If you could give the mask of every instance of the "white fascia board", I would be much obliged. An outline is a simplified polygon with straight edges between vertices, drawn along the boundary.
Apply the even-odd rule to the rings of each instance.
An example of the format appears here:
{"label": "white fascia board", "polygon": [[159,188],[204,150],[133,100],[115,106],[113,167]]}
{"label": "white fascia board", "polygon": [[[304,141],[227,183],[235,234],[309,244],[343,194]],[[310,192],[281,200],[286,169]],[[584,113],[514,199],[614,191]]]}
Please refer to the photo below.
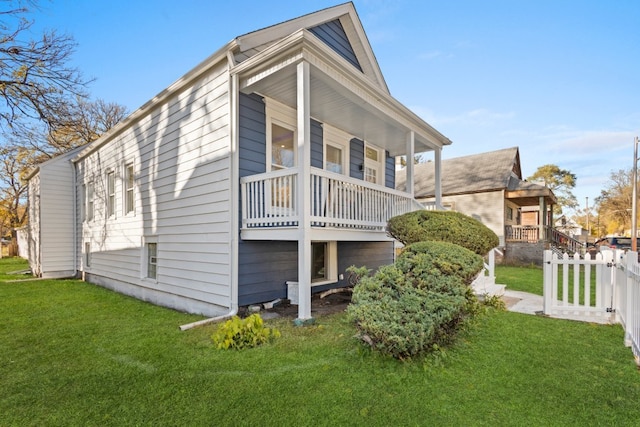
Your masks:
{"label": "white fascia board", "polygon": [[147,114],[174,94],[179,92],[205,73],[208,70],[220,62],[229,59],[227,52],[231,51],[237,47],[236,40],[234,39],[207,58],[176,81],[144,104],[96,140],[84,146],[83,150],[79,152],[77,156],[71,159],[72,163],[76,163],[113,139],[120,134],[144,115]]}

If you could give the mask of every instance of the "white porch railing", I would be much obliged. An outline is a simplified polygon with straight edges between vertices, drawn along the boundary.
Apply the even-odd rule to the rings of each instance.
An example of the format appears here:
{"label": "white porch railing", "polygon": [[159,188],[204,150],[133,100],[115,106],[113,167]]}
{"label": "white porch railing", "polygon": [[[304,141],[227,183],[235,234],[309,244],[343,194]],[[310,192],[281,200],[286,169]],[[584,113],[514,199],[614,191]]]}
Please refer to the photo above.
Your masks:
{"label": "white porch railing", "polygon": [[[579,255],[570,256],[565,253],[561,259],[551,251],[544,251],[544,313],[550,315],[554,314],[599,316],[621,324],[625,331],[625,344],[631,347],[636,360],[640,362],[640,266],[637,252],[603,251],[597,254],[594,260],[587,255],[586,259],[581,259]],[[570,281],[570,272],[574,277]]]}
{"label": "white porch railing", "polygon": [[[424,207],[406,193],[312,167],[311,184],[308,193],[311,209],[310,216],[311,226],[343,228],[377,231],[384,231],[389,218]],[[300,202],[296,197],[296,188],[298,181],[298,168],[293,168],[249,176],[241,178],[242,206],[242,228],[265,228],[299,226]]]}

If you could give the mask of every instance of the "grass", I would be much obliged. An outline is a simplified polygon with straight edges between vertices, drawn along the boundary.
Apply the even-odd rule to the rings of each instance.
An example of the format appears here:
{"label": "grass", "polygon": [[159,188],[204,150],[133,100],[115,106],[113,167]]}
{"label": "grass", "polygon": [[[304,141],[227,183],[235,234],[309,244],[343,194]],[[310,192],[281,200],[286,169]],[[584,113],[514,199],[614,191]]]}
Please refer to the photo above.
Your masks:
{"label": "grass", "polygon": [[[630,350],[624,347],[621,327],[588,324],[505,312],[490,312],[465,333],[453,348],[422,359],[403,363],[378,356],[354,342],[354,329],[343,314],[321,317],[313,327],[296,328],[289,318],[266,322],[282,331],[282,338],[269,345],[246,351],[216,351],[210,339],[215,326],[180,332],[177,326],[199,318],[138,301],[77,280],[0,283],[0,426],[171,425],[262,426],[407,425],[618,425],[637,425],[640,377]],[[5,270],[6,260],[0,260],[0,275]]]}
{"label": "grass", "polygon": [[507,289],[532,293],[538,295],[543,295],[543,272],[542,268],[534,265],[527,266],[495,265],[496,283],[507,285]]}
{"label": "grass", "polygon": [[[507,285],[507,289],[511,290],[527,292],[538,295],[543,295],[543,268],[535,265],[524,266],[502,265],[496,265],[495,269],[496,279],[496,283]],[[595,280],[596,276],[595,267],[592,266],[590,276],[590,305],[594,306],[596,299],[596,291]],[[573,304],[574,270],[573,266],[567,266],[568,270],[568,302]],[[558,294],[557,299],[562,301],[562,291],[563,267],[559,265],[558,272]],[[584,266],[580,266],[580,281],[582,287],[585,273]],[[579,297],[579,303],[584,305],[584,292],[582,288]]]}

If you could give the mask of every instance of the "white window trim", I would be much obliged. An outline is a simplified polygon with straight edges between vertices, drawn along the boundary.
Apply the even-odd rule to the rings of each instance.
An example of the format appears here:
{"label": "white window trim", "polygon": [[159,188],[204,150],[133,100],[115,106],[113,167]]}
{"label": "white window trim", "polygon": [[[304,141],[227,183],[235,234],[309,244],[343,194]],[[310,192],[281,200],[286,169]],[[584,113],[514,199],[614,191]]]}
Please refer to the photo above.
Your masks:
{"label": "white window trim", "polygon": [[[145,236],[142,238],[141,253],[141,263],[140,267],[141,279],[144,281],[152,283],[157,283],[159,274],[159,265],[157,259],[159,258],[158,253],[159,247],[158,240],[157,236]],[[148,277],[148,249],[147,244],[154,243],[156,244],[156,277],[154,278]]]}
{"label": "white window trim", "polygon": [[326,279],[321,281],[315,281],[311,283],[311,286],[317,286],[334,283],[338,282],[338,268],[337,245],[337,241],[314,241],[311,243],[327,243],[327,253],[325,254],[327,269]]}
{"label": "white window trim", "polygon": [[86,198],[84,202],[85,206],[85,222],[92,222],[95,218],[95,180],[89,180],[86,184],[86,189],[85,196]]}
{"label": "white window trim", "polygon": [[269,98],[265,98],[266,132],[266,172],[272,172],[272,124],[274,124],[293,131],[294,135],[294,142],[293,146],[294,150],[294,167],[297,167],[297,129],[296,114],[295,110],[287,106]]}
{"label": "white window trim", "polygon": [[[368,143],[365,140],[364,149],[364,159],[363,180],[366,176],[366,168],[369,167],[376,170],[376,185],[384,185],[385,181],[385,174],[386,154],[385,150],[373,145]],[[375,162],[367,157],[366,152],[367,148],[375,150],[378,154],[378,160],[379,161]],[[373,165],[377,165],[377,167],[372,167]]]}
{"label": "white window trim", "polygon": [[[106,212],[107,218],[112,219],[116,219],[117,205],[117,200],[116,193],[117,195],[116,184],[116,174],[114,169],[108,169],[106,173],[106,187],[107,191],[106,204]],[[109,180],[112,176],[113,181]],[[111,183],[113,186],[111,189]]]}
{"label": "white window trim", "polygon": [[343,154],[343,175],[349,176],[350,155],[350,142],[353,136],[337,128],[325,123],[323,126],[323,169],[327,171],[327,163],[326,159],[327,151],[326,147],[331,146],[340,149]]}
{"label": "white window trim", "polygon": [[92,257],[91,242],[88,240],[83,242],[83,263],[82,268],[83,266],[83,271],[90,271],[91,269],[92,260],[91,259]]}
{"label": "white window trim", "polygon": [[[135,216],[136,209],[135,208],[136,194],[135,165],[134,161],[126,161],[123,166],[123,197],[122,206],[123,216]],[[132,195],[132,203],[131,210],[127,212],[127,201],[129,189],[127,188],[129,176],[128,175],[128,169],[129,165],[132,169],[133,180],[131,189]]]}

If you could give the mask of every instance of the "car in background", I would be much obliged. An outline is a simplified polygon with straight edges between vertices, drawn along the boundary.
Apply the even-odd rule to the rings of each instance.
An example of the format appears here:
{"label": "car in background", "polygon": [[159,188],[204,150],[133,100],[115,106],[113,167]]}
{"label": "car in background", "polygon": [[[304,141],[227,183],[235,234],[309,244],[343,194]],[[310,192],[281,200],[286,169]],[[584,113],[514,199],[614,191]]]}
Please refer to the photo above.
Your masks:
{"label": "car in background", "polygon": [[613,250],[622,250],[626,251],[631,249],[632,244],[631,237],[615,236],[609,236],[604,238],[600,239],[595,242],[595,247],[599,250],[606,248]]}

